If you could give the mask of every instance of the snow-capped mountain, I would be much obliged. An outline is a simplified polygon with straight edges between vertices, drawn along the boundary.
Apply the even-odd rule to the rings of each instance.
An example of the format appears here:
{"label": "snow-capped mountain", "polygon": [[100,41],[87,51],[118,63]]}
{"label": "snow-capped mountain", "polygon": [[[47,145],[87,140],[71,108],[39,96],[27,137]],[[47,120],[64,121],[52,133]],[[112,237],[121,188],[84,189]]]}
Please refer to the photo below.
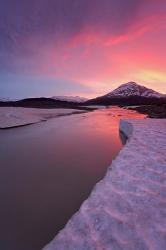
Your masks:
{"label": "snow-capped mountain", "polygon": [[105,95],[104,97],[131,97],[136,96],[147,97],[151,97],[160,98],[164,97],[164,94],[159,93],[151,89],[145,87],[134,82],[127,82],[129,83],[122,84],[122,85],[111,92]]}
{"label": "snow-capped mountain", "polygon": [[88,105],[130,105],[155,104],[166,103],[166,95],[157,92],[151,89],[145,87],[134,82],[129,82],[124,84],[123,84],[111,92],[103,96],[98,97],[94,99],[89,100],[85,103]]}
{"label": "snow-capped mountain", "polygon": [[1,103],[2,102],[6,102],[17,101],[19,99],[13,99],[9,98],[5,97],[7,98],[1,97],[0,98]]}
{"label": "snow-capped mountain", "polygon": [[83,103],[88,100],[87,98],[76,96],[55,96],[51,97],[52,99],[57,100],[70,102],[79,103]]}

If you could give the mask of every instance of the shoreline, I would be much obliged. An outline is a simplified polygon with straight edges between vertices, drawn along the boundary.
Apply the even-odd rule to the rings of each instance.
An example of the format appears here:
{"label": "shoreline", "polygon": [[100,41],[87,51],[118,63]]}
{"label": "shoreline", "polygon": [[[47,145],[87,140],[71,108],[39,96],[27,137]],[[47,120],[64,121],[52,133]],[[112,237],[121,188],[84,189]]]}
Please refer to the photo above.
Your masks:
{"label": "shoreline", "polygon": [[70,250],[79,249],[79,250],[90,249],[98,250],[103,249],[121,249],[126,250],[143,249],[163,250],[166,243],[164,236],[166,232],[164,225],[164,219],[163,215],[165,206],[164,200],[165,196],[164,176],[166,157],[166,119],[146,119],[142,120],[131,119],[127,120],[121,120],[120,125],[120,130],[129,138],[126,144],[108,169],[106,175],[100,182],[96,184],[87,200],[83,202],[79,210],[69,221],[64,228],[59,233],[43,250],[62,250],[66,249]]}
{"label": "shoreline", "polygon": [[148,116],[148,118],[162,119],[166,119],[166,104],[163,104],[159,105],[145,105],[132,107],[128,106],[127,109],[132,110],[134,110],[142,114],[144,114]]}

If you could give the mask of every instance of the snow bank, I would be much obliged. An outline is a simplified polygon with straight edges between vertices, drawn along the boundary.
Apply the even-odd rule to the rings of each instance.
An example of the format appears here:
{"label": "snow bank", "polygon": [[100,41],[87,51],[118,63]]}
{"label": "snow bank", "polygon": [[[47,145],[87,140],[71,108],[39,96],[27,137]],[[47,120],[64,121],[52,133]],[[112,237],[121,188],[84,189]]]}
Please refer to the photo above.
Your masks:
{"label": "snow bank", "polygon": [[99,182],[94,188],[90,196],[82,205],[80,209],[70,220],[66,226],[44,250],[108,250],[161,250],[165,249],[166,243],[166,217],[164,217],[166,201],[166,181],[165,177],[166,159],[166,120],[157,120],[146,119],[142,120],[122,120],[120,124],[120,130],[130,139],[109,168],[104,179]]}
{"label": "snow bank", "polygon": [[39,109],[31,108],[11,107],[0,107],[0,129],[15,127],[22,126],[39,122],[44,121],[48,120],[46,119],[54,118],[59,116],[72,114],[75,113],[81,113],[84,111],[72,109]]}

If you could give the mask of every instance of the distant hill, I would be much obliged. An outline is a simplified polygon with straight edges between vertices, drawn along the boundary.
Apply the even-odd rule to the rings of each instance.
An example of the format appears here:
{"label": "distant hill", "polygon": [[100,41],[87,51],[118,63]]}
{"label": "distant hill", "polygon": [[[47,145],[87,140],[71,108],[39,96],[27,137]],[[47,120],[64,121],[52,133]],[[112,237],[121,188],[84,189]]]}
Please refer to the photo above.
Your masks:
{"label": "distant hill", "polygon": [[151,89],[145,87],[134,82],[130,82],[123,84],[111,92],[103,96],[88,100],[85,105],[132,105],[155,104],[159,104],[166,103],[166,95],[157,92]]}
{"label": "distant hill", "polygon": [[58,100],[52,99],[54,98],[48,98],[42,97],[40,98],[28,98],[20,100],[14,101],[8,101],[0,100],[0,106],[3,107],[18,107],[35,108],[46,108],[44,109],[51,108],[68,108],[86,110],[92,110],[92,109],[80,106],[81,105],[77,102],[73,102]]}

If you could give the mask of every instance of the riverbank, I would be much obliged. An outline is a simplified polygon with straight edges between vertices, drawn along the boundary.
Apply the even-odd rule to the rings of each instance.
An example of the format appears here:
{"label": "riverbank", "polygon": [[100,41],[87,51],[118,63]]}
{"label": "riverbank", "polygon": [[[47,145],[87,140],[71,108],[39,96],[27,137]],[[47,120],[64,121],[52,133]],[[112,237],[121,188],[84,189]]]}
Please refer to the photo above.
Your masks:
{"label": "riverbank", "polygon": [[158,119],[162,118],[166,119],[166,104],[162,104],[160,105],[145,105],[133,107],[128,107],[128,109],[133,110],[134,110],[140,113],[145,114],[150,118],[154,118]]}
{"label": "riverbank", "polygon": [[82,250],[108,250],[106,249],[141,250],[149,249],[158,250],[164,250],[166,243],[165,236],[166,232],[164,212],[165,210],[165,183],[166,147],[166,119],[151,119],[137,120],[131,119],[129,120],[122,120],[120,124],[120,130],[129,138],[127,143],[113,162],[108,170],[106,176],[94,188],[90,196],[82,205],[80,209],[70,220],[62,231],[55,237],[53,241],[46,246],[43,250],[62,250],[66,249],[71,250],[77,249]]}

